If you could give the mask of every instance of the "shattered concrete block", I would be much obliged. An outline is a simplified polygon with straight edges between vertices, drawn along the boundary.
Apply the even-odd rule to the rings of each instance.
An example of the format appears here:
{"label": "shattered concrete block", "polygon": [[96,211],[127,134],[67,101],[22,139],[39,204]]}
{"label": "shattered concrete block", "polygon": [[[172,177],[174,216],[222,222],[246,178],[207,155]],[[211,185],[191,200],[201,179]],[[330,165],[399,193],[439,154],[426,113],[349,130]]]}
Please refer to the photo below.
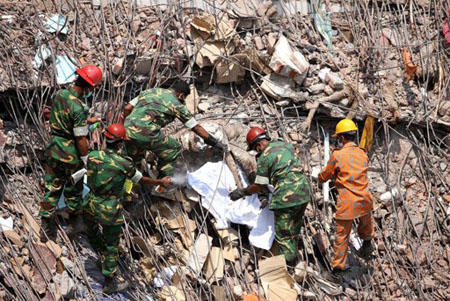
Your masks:
{"label": "shattered concrete block", "polygon": [[290,101],[288,100],[282,100],[275,103],[275,104],[280,107],[284,107],[289,105],[290,103]]}
{"label": "shattered concrete block", "polygon": [[316,294],[310,291],[304,291],[302,295],[304,301],[305,300],[317,300],[317,298]]}
{"label": "shattered concrete block", "polygon": [[340,100],[339,103],[342,107],[343,106],[348,107],[350,102],[351,101],[347,98],[344,98]]}
{"label": "shattered concrete block", "polygon": [[273,6],[272,1],[264,1],[257,9],[257,15],[261,17],[266,16],[266,13],[267,15],[269,9]]}
{"label": "shattered concrete block", "polygon": [[340,77],[335,73],[331,72],[330,72],[325,75],[325,80],[329,86],[335,90],[342,90],[344,87],[344,83]]}
{"label": "shattered concrete block", "polygon": [[275,73],[270,74],[265,76],[261,85],[261,89],[268,94],[273,97],[277,99],[286,98],[295,98],[296,94],[293,89],[295,84],[292,79],[282,76]]}
{"label": "shattered concrete block", "polygon": [[325,85],[321,83],[313,85],[307,88],[308,92],[312,94],[312,95],[316,95],[322,92],[323,90],[324,92]]}
{"label": "shattered concrete block", "polygon": [[209,107],[210,109],[210,104],[207,102],[203,102],[198,105],[198,109],[200,112],[204,112],[208,111]]}
{"label": "shattered concrete block", "polygon": [[328,85],[327,84],[324,88],[324,92],[329,96],[333,94],[334,92],[333,88],[332,88]]}
{"label": "shattered concrete block", "polygon": [[116,75],[118,75],[120,72],[122,70],[125,59],[123,58],[115,58],[114,61],[112,69],[112,73]]}
{"label": "shattered concrete block", "polygon": [[328,68],[324,68],[322,69],[318,72],[318,76],[322,82],[326,83],[326,75],[330,72],[332,71]]}
{"label": "shattered concrete block", "polygon": [[257,49],[260,50],[264,49],[264,45],[260,36],[255,36],[253,41]]}
{"label": "shattered concrete block", "polygon": [[404,255],[406,255],[407,251],[407,246],[405,245],[397,245],[396,249],[398,250],[399,254]]}
{"label": "shattered concrete block", "polygon": [[274,52],[276,43],[277,41],[278,35],[275,33],[272,32],[268,34],[267,39],[268,44],[267,49],[269,54],[272,54]]}
{"label": "shattered concrete block", "polygon": [[308,264],[304,261],[300,261],[295,267],[294,273],[294,277],[295,281],[299,283],[303,282],[307,275],[307,269],[306,271],[307,265]]}
{"label": "shattered concrete block", "polygon": [[277,43],[275,47],[275,51],[269,64],[269,67],[275,72],[279,74],[293,79],[296,83],[301,85],[306,77],[308,72],[309,66],[308,62],[303,55],[298,51],[294,51],[290,45],[286,37],[281,36]]}
{"label": "shattered concrete block", "polygon": [[236,298],[240,298],[242,297],[244,293],[242,287],[243,286],[238,285],[233,287],[233,294],[235,297]]}

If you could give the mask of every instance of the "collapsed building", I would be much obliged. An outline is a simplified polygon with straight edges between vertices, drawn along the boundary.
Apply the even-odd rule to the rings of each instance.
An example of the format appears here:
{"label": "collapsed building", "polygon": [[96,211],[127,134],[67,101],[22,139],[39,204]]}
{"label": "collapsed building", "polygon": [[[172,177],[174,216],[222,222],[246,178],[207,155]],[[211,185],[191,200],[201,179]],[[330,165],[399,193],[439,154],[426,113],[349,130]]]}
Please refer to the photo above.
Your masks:
{"label": "collapsed building", "polygon": [[[181,300],[411,299],[444,299],[449,295],[450,175],[450,111],[449,66],[450,54],[449,3],[445,1],[396,0],[362,1],[303,0],[299,1],[175,1],[141,0],[45,1],[32,0],[0,4],[0,37],[2,41],[0,68],[0,133],[1,201],[0,296],[6,300],[102,299]],[[109,123],[120,120],[123,105],[145,89],[158,86],[169,87],[175,79],[185,79],[191,84],[191,93],[186,101],[187,107],[204,126],[227,141],[233,154],[232,162],[208,148],[201,141],[182,129],[181,123],[169,126],[164,131],[182,141],[184,162],[189,172],[188,185],[169,199],[143,189],[135,190],[134,201],[126,204],[127,217],[121,241],[120,268],[123,276],[134,283],[127,293],[106,297],[101,294],[101,273],[95,265],[96,255],[83,235],[70,241],[61,227],[57,242],[39,243],[38,207],[43,194],[42,186],[44,151],[49,135],[44,116],[56,91],[74,80],[74,68],[86,63],[99,64],[104,72],[104,83],[96,93],[91,113],[104,117]],[[354,255],[362,242],[352,234],[349,261],[351,268],[340,287],[324,279],[333,252],[334,226],[332,215],[334,191],[324,195],[321,188],[311,179],[313,200],[308,207],[301,234],[300,252],[302,260],[294,267],[288,267],[271,247],[270,225],[259,229],[256,220],[248,219],[239,222],[223,212],[231,209],[211,198],[193,185],[195,179],[216,181],[234,163],[241,175],[238,181],[246,181],[255,171],[255,159],[245,151],[244,135],[251,125],[263,126],[271,136],[294,144],[308,176],[313,167],[324,165],[326,133],[331,133],[341,117],[357,121],[361,132],[369,118],[373,135],[370,151],[370,190],[376,198],[374,216],[376,221],[375,252],[371,260],[365,261]],[[102,144],[99,127],[91,133],[92,148]],[[152,155],[148,154],[144,170],[152,171]],[[211,174],[199,172],[206,165]]]}

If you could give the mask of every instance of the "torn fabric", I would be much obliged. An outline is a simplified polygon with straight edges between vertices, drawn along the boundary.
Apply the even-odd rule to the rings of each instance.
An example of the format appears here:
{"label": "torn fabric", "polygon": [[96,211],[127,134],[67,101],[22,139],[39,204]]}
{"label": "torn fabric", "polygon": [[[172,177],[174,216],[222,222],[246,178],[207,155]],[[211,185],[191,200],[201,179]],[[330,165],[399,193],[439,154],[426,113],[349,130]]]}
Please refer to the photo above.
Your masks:
{"label": "torn fabric", "polygon": [[[227,165],[222,162],[208,162],[199,169],[187,174],[187,181],[191,188],[202,196],[201,200],[202,206],[208,210],[215,218],[217,222],[216,229],[224,229],[229,228],[230,222],[249,226],[251,229],[249,236],[250,243],[256,247],[268,250],[272,245],[274,237],[274,214],[267,207],[262,210],[260,208],[260,202],[257,195],[252,195],[245,198],[232,202],[228,195],[236,186],[233,176]],[[242,177],[241,179],[245,187],[248,183]]]}

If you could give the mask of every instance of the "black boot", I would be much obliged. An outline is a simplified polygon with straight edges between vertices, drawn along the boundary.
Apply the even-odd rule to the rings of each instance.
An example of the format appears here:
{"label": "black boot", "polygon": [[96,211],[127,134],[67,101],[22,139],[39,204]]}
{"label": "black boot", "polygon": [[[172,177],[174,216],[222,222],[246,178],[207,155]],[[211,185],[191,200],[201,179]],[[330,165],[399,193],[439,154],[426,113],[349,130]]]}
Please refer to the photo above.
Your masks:
{"label": "black boot", "polygon": [[75,237],[75,235],[79,233],[86,232],[87,228],[83,220],[83,216],[79,214],[75,215],[70,215],[68,223],[68,227],[66,231],[67,236],[71,238]]}
{"label": "black boot", "polygon": [[41,217],[40,239],[41,243],[45,243],[49,240],[56,240],[56,234],[57,234],[55,222],[53,218],[49,218]]}
{"label": "black boot", "polygon": [[103,293],[108,295],[114,293],[122,292],[126,290],[129,286],[129,284],[127,280],[118,282],[117,278],[111,277],[105,277],[105,283],[103,289]]}
{"label": "black boot", "polygon": [[342,284],[343,280],[343,276],[344,270],[337,268],[335,268],[325,276],[325,279],[329,281],[339,285]]}
{"label": "black boot", "polygon": [[372,254],[373,250],[373,246],[372,245],[371,240],[364,240],[361,248],[359,251],[360,256],[364,258],[369,258]]}

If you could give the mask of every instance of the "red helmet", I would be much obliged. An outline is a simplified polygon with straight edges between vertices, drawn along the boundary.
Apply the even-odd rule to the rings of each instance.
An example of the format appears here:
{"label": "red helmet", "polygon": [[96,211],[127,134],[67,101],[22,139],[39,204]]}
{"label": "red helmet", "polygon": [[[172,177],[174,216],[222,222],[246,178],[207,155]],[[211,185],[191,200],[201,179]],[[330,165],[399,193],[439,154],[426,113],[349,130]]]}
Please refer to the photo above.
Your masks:
{"label": "red helmet", "polygon": [[76,71],[84,80],[92,86],[96,86],[101,83],[102,77],[102,72],[100,68],[94,65],[86,65],[79,69],[77,67]]}
{"label": "red helmet", "polygon": [[118,141],[123,140],[129,140],[126,136],[126,130],[123,124],[117,123],[113,123],[104,131],[104,135],[109,139]]}
{"label": "red helmet", "polygon": [[262,139],[268,139],[268,137],[266,134],[265,130],[259,127],[252,127],[247,134],[246,139],[249,149],[256,143]]}

